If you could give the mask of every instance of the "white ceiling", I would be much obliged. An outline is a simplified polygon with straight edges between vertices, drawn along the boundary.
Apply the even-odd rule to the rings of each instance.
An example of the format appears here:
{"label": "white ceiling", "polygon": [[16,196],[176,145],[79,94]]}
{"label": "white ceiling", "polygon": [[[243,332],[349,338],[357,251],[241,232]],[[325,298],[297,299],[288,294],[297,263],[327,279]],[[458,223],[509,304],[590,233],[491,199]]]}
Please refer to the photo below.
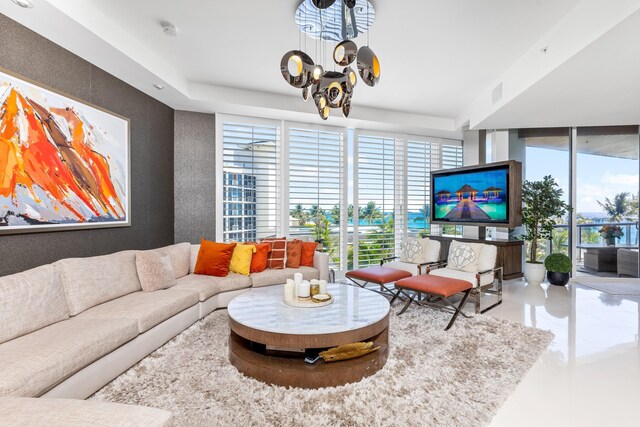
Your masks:
{"label": "white ceiling", "polygon": [[[624,114],[639,104],[640,96],[624,96],[621,80],[608,81],[614,76],[627,78],[629,73],[619,69],[603,74],[602,62],[627,69],[634,62],[621,57],[640,52],[640,27],[624,24],[640,10],[640,0],[404,0],[385,1],[373,1],[377,16],[370,35],[370,45],[381,59],[382,79],[373,89],[361,84],[356,87],[350,120],[331,116],[328,124],[425,133],[453,137],[460,136],[460,126],[470,122],[473,128],[501,128],[526,126],[534,115],[538,126],[572,125],[578,114],[588,113],[586,106],[615,105],[602,124],[628,124],[630,114]],[[320,122],[312,104],[303,102],[298,91],[286,84],[279,73],[279,62],[284,52],[298,47],[299,36],[292,16],[300,0],[257,0],[35,0],[36,7],[27,11],[6,0],[1,0],[0,11],[175,108],[208,112],[221,112]],[[576,89],[570,98],[572,105],[588,98],[587,86],[604,77],[607,81],[596,94],[599,103],[582,103],[586,108],[563,109],[561,114],[534,114],[528,103],[539,109],[546,96],[562,94],[568,86]],[[163,35],[159,22],[165,20],[174,24],[180,32],[174,39]],[[499,103],[490,102],[491,89],[504,81],[504,97]],[[600,71],[582,79],[585,63]],[[549,45],[551,54],[541,58],[540,48]],[[161,81],[167,88],[158,92],[152,85]],[[623,51],[611,43],[629,42]],[[608,37],[621,25],[620,35]],[[315,58],[311,41],[307,50]]]}
{"label": "white ceiling", "polygon": [[[495,0],[474,1],[464,0],[383,0],[373,2],[377,15],[370,34],[370,46],[380,57],[383,73],[379,86],[371,89],[362,85],[355,92],[353,105],[361,105],[442,117],[456,117],[490,83],[574,6],[579,0],[547,0],[529,1]],[[295,90],[287,85],[280,74],[279,63],[284,53],[299,46],[298,30],[292,16],[300,0],[265,1],[261,0],[229,1],[175,0],[86,0],[151,50],[168,58],[177,71],[190,81],[290,95]],[[158,23],[165,19],[179,28],[179,36],[171,39],[163,35]],[[310,38],[307,51],[316,59],[314,46]],[[356,41],[360,46],[366,42],[363,36]]]}

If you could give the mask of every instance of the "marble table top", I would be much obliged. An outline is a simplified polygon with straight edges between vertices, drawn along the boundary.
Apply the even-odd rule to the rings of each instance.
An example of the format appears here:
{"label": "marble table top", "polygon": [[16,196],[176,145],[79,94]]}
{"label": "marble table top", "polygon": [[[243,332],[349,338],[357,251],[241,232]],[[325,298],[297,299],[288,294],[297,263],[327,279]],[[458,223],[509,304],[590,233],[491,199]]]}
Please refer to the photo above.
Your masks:
{"label": "marble table top", "polygon": [[345,284],[328,284],[328,291],[334,298],[334,303],[327,306],[312,308],[302,308],[286,305],[283,300],[284,294],[284,285],[255,288],[234,298],[228,306],[228,315],[235,321],[250,328],[268,332],[284,334],[309,335],[337,333],[359,329],[375,323],[386,317],[390,309],[389,303],[386,298],[373,291]]}

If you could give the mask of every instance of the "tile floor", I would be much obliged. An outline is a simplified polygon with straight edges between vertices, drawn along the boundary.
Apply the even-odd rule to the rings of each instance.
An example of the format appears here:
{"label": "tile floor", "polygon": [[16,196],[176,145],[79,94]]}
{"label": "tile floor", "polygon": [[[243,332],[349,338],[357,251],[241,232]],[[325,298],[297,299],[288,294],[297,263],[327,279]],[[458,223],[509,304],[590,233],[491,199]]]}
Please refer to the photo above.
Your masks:
{"label": "tile floor", "polygon": [[526,325],[549,330],[555,334],[555,339],[549,348],[536,363],[504,404],[490,425],[494,427],[567,426],[640,426],[640,297],[617,297],[581,285],[571,284],[565,288],[543,284],[539,286],[527,285],[522,279],[505,282],[503,304],[486,314],[496,317],[520,322]]}

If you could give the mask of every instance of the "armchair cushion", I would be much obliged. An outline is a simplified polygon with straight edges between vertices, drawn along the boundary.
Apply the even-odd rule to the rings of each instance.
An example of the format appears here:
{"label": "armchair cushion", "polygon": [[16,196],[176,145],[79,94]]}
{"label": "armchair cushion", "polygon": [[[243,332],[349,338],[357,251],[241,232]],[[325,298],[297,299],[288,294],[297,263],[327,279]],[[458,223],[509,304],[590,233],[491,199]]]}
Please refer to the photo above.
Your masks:
{"label": "armchair cushion", "polygon": [[439,257],[440,247],[440,242],[438,241],[427,238],[418,238],[406,237],[402,240],[400,261],[406,263],[420,264],[424,263],[437,261]]}
{"label": "armchair cushion", "polygon": [[[475,288],[477,287],[476,274],[475,272],[467,272],[449,268],[442,268],[433,270],[428,274],[437,276],[455,279],[464,280],[470,283]],[[481,287],[492,284],[494,280],[494,274],[493,273],[481,275],[480,280]]]}
{"label": "armchair cushion", "polygon": [[448,259],[448,268],[451,269],[458,270],[471,273],[475,273],[479,271],[479,261],[483,245],[479,243],[474,243],[460,242],[453,240],[450,245]]}

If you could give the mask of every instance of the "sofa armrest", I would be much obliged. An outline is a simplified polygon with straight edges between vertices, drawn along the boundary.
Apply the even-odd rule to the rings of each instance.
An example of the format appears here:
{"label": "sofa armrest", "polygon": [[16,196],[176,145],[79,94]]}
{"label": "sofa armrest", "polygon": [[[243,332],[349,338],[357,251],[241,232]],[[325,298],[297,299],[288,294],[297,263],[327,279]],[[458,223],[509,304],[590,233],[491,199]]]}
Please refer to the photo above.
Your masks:
{"label": "sofa armrest", "polygon": [[320,274],[320,280],[329,280],[329,254],[316,251],[314,254],[313,267],[319,270]]}
{"label": "sofa armrest", "polygon": [[396,259],[400,258],[396,256],[392,256],[390,257],[386,257],[382,259],[381,258],[380,264],[382,267],[385,262],[391,261],[395,259]]}
{"label": "sofa armrest", "polygon": [[432,271],[439,268],[444,268],[447,266],[448,262],[447,260],[442,260],[444,261],[433,262],[435,263],[429,263],[426,267],[426,274],[428,274]]}

